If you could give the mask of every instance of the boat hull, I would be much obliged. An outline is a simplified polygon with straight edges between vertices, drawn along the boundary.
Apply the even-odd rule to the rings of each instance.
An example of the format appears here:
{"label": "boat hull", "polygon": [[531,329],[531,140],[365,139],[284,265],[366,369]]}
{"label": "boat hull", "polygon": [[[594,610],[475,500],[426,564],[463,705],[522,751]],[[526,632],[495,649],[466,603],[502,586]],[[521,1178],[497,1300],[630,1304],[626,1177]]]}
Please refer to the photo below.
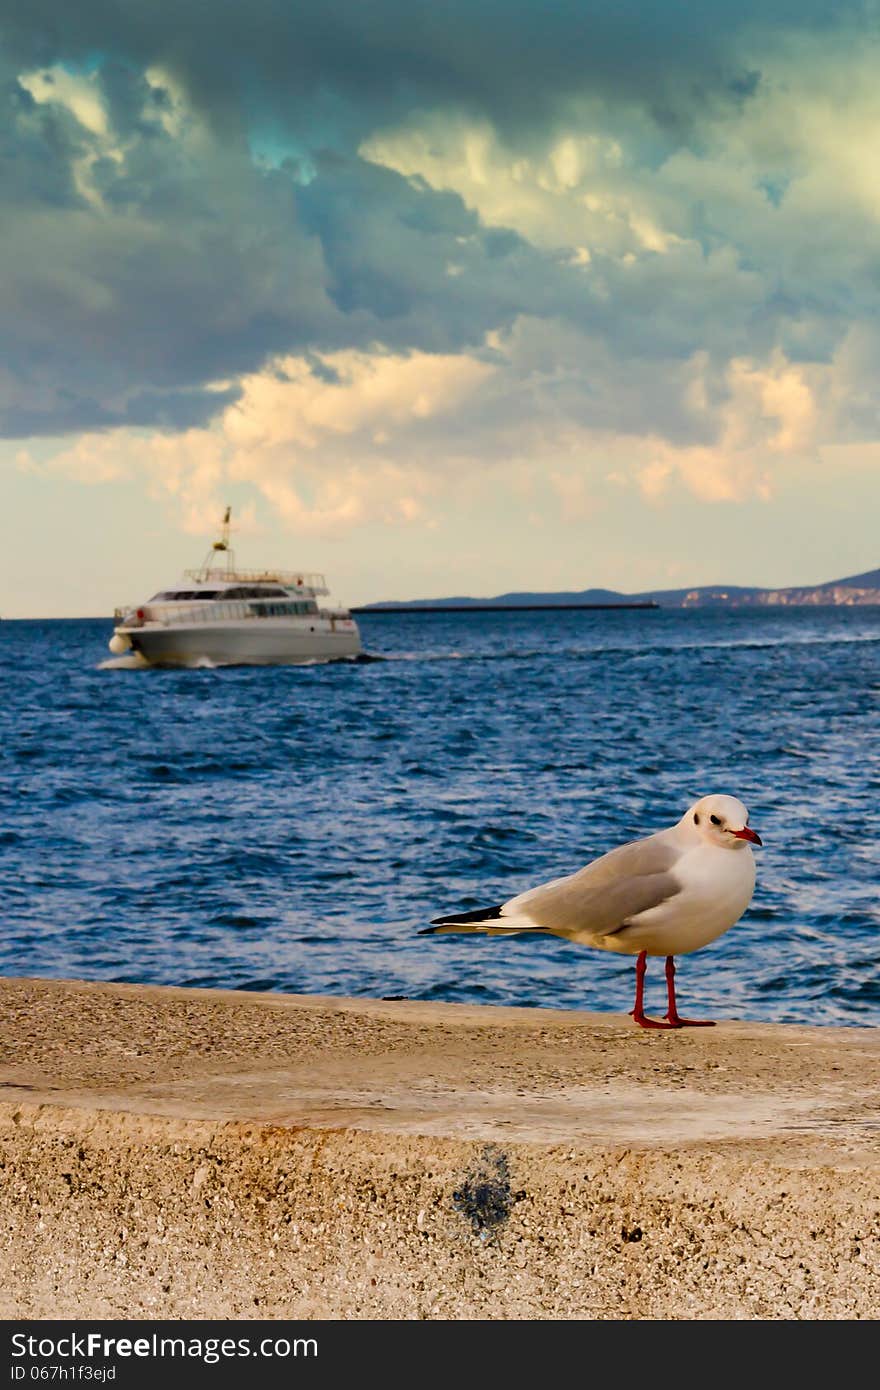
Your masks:
{"label": "boat hull", "polygon": [[152,665],[191,667],[201,665],[291,665],[356,657],[363,651],[358,627],[352,622],[334,628],[296,629],[283,625],[273,626],[268,622],[238,624],[213,624],[203,627],[149,624],[135,628],[119,627],[115,632],[128,638],[133,649]]}

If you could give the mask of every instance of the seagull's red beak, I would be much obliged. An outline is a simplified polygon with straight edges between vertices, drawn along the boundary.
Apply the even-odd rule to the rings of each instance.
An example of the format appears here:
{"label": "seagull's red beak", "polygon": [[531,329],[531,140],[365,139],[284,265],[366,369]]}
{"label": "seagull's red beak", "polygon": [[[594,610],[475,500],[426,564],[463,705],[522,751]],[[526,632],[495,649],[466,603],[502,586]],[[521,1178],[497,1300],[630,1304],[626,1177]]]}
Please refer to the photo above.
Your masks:
{"label": "seagull's red beak", "polygon": [[748,826],[746,826],[739,830],[735,830],[731,832],[735,837],[746,840],[759,846],[762,846],[762,841],[758,834]]}

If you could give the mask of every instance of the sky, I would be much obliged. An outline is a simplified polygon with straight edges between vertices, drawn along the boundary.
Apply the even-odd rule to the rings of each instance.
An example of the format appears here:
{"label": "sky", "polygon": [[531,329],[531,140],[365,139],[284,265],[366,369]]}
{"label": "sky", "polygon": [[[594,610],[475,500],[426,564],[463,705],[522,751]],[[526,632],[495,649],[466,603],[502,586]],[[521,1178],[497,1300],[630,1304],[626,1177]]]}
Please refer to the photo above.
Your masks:
{"label": "sky", "polygon": [[0,0],[0,323],[0,617],[102,615],[164,587],[204,555],[226,503],[233,505],[238,563],[325,570],[340,601],[608,587],[626,591],[707,583],[808,584],[869,570],[880,564],[880,314],[880,17],[875,0],[668,0],[443,0],[211,0]]}

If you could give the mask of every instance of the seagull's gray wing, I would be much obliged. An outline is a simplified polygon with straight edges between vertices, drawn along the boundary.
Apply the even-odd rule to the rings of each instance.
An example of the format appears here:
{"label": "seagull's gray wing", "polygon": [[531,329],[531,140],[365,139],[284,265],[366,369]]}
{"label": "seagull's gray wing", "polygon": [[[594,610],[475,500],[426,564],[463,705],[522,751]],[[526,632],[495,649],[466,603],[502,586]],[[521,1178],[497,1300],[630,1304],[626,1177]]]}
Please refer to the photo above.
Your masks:
{"label": "seagull's gray wing", "polygon": [[543,931],[575,940],[590,940],[615,933],[635,916],[668,900],[682,890],[674,870],[681,853],[662,832],[646,839],[620,846],[573,874],[527,891],[503,905],[495,928],[511,930],[530,930]]}

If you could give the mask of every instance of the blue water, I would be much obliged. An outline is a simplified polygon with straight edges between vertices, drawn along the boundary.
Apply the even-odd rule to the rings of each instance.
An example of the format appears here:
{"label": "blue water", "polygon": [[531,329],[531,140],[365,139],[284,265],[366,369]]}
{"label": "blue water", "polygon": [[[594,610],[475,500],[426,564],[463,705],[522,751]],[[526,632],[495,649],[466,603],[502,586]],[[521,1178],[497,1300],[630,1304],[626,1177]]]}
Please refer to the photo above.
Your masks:
{"label": "blue water", "polygon": [[[712,946],[678,962],[681,1006],[710,1016],[863,1025],[880,1023],[880,912],[877,891],[880,826],[880,609],[739,612],[642,612],[364,617],[360,626],[373,662],[290,668],[135,670],[103,667],[111,624],[102,620],[0,623],[0,742],[5,813],[0,831],[0,973],[624,1011],[632,1005],[633,961],[543,938],[419,937],[416,932],[438,913],[496,902],[677,819],[691,800],[714,790],[739,795],[764,838],[754,902],[742,922]],[[648,1003],[662,1004],[662,968],[652,963]]]}

